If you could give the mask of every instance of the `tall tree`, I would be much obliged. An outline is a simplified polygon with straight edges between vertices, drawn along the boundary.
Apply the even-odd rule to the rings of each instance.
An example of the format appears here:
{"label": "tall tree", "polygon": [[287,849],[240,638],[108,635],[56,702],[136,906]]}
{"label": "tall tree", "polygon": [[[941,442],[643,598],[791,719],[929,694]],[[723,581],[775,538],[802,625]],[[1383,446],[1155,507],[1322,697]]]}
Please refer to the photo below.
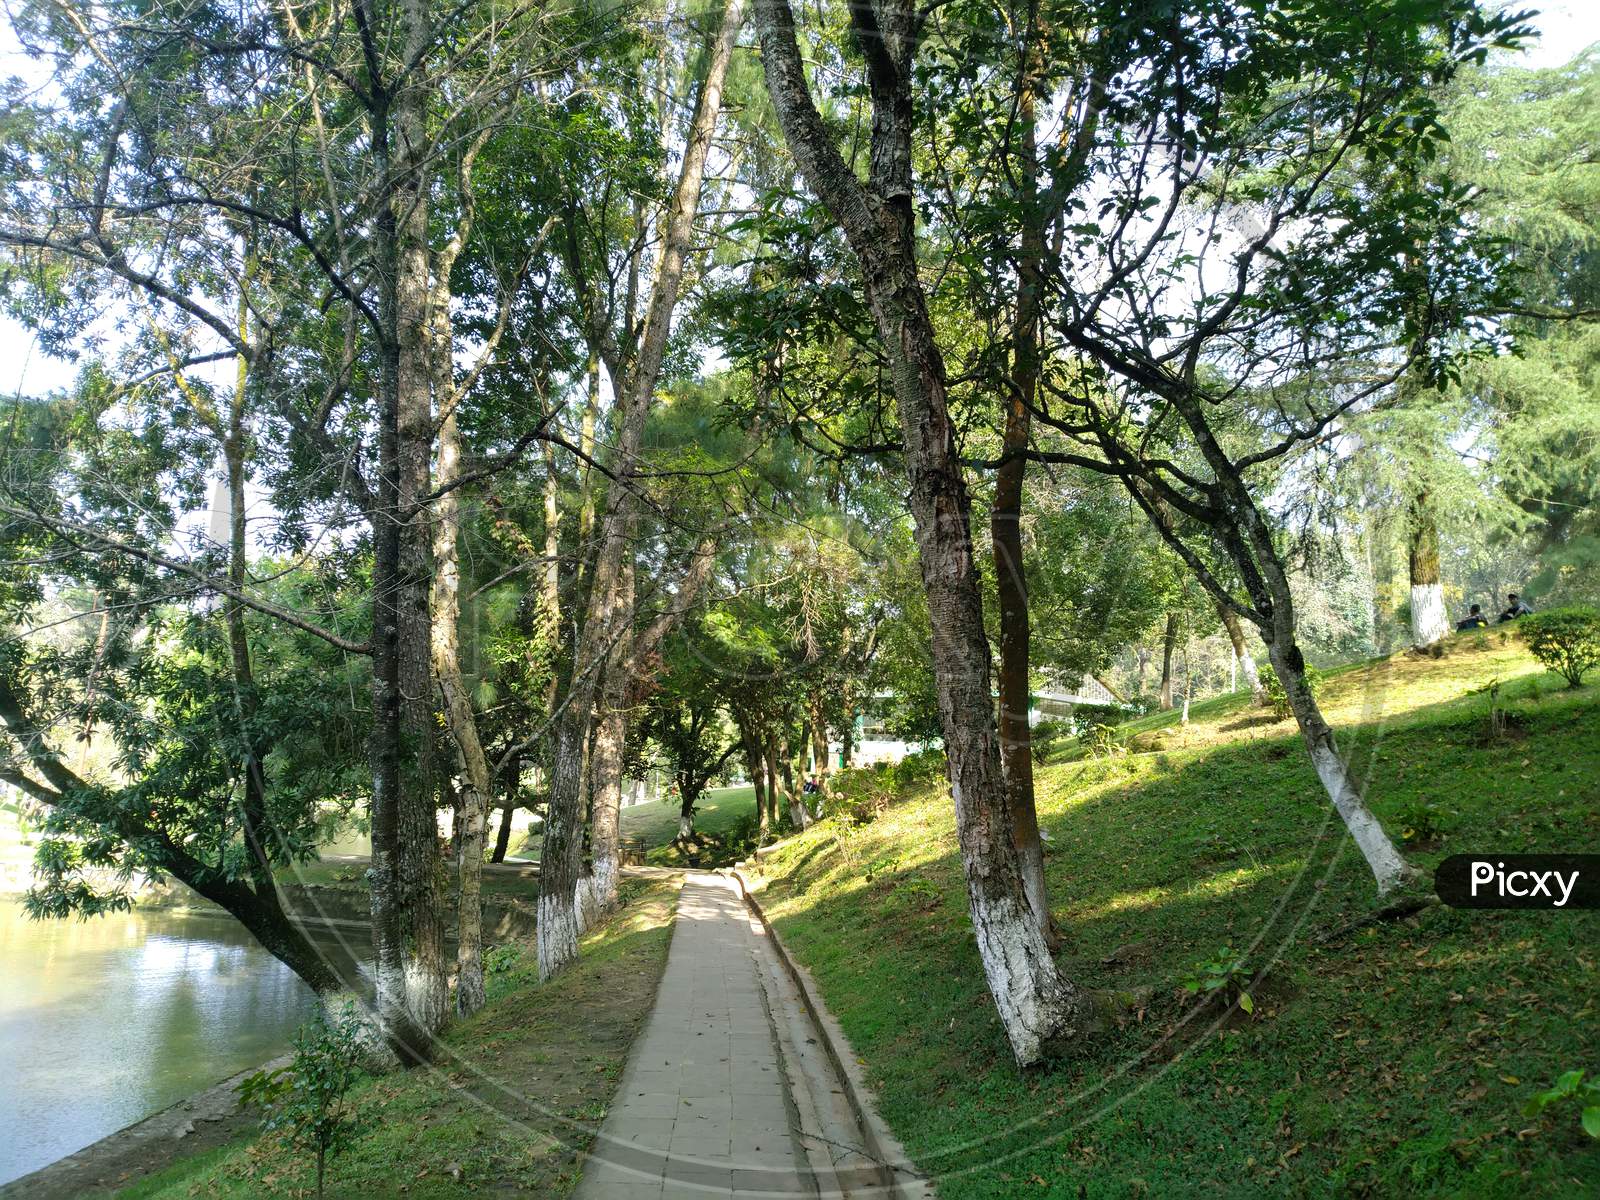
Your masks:
{"label": "tall tree", "polygon": [[918,273],[912,157],[915,110],[913,64],[927,17],[904,0],[850,6],[855,48],[864,60],[873,121],[869,176],[864,184],[851,169],[813,100],[788,0],[756,0],[766,82],[787,144],[806,182],[844,234],[855,260],[892,378],[932,632],[932,656],[970,910],[990,991],[1019,1064],[1039,1061],[1050,1044],[1070,1034],[1082,1001],[1077,988],[1060,974],[1024,891],[992,705],[990,658],[970,529],[970,504],[951,426],[944,363]]}
{"label": "tall tree", "polygon": [[[1297,10],[1291,39],[1276,19],[1218,4],[1140,30],[1123,18],[1108,21],[1103,33],[1131,46],[1143,65],[1127,75],[1103,111],[1090,169],[1102,221],[1071,226],[1055,280],[1051,324],[1062,353],[1079,361],[1049,384],[1050,402],[1034,413],[1094,452],[1065,459],[1117,475],[1215,600],[1258,625],[1317,772],[1384,893],[1414,874],[1359,794],[1306,681],[1292,594],[1261,476],[1295,450],[1324,440],[1344,416],[1391,392],[1411,369],[1413,348],[1428,345],[1435,373],[1456,347],[1443,334],[1460,314],[1490,307],[1501,289],[1493,247],[1473,229],[1464,192],[1421,187],[1408,165],[1435,152],[1441,136],[1434,90],[1462,65],[1517,36],[1514,19],[1486,15],[1468,0],[1439,0],[1397,17]],[[1210,46],[1292,45],[1292,55],[1210,58]],[[1225,553],[1246,594],[1236,597],[1206,560],[1214,545]],[[1336,167],[1357,157],[1366,164],[1365,187],[1339,186]],[[1167,310],[1175,279],[1196,285],[1178,315]],[[1424,259],[1430,304],[1421,315],[1414,304]],[[1177,218],[1197,206],[1212,214],[1199,224]],[[1162,453],[1179,432],[1188,446],[1179,456]],[[1226,281],[1212,283],[1216,262],[1227,263]]]}
{"label": "tall tree", "polygon": [[685,145],[679,177],[668,206],[655,278],[636,354],[618,385],[614,417],[613,478],[599,525],[586,617],[574,655],[571,682],[555,729],[549,806],[543,833],[537,942],[540,976],[546,979],[576,958],[579,928],[577,891],[581,875],[583,807],[583,755],[597,696],[602,693],[605,664],[633,623],[633,610],[624,585],[631,576],[623,557],[631,552],[637,517],[636,477],[641,473],[640,455],[645,425],[663,362],[700,200],[702,182],[719,111],[728,63],[745,18],[742,0],[729,0],[709,51]]}

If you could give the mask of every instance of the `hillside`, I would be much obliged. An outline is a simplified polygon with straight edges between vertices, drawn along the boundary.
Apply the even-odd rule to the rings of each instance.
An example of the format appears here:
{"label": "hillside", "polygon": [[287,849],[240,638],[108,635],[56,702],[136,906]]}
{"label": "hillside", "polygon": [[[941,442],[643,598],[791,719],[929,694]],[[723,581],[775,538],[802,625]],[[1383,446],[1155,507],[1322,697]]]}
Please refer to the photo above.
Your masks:
{"label": "hillside", "polygon": [[[1525,1119],[1523,1101],[1568,1068],[1596,1069],[1596,997],[1600,995],[1600,913],[1459,912],[1438,907],[1319,945],[1317,936],[1371,910],[1372,883],[1319,790],[1292,725],[1233,696],[1195,707],[1187,729],[1166,713],[1127,729],[1146,752],[1046,765],[1036,781],[1054,910],[1066,936],[1060,961],[1079,984],[1120,994],[1128,1007],[1120,1026],[1087,1038],[1074,1059],[1019,1077],[990,1007],[967,920],[950,803],[942,783],[911,787],[864,825],[828,819],[764,857],[768,907],[785,939],[812,970],[867,1068],[888,1120],[947,1200],[993,1196],[1348,1195],[1568,1196],[1600,1189],[1600,1143],[1583,1137],[1574,1111]],[[1450,638],[1440,659],[1403,655],[1330,674],[1321,697],[1375,809],[1421,866],[1462,850],[1600,850],[1600,687],[1568,692],[1505,633]],[[1255,1016],[1198,1004],[1180,982],[1227,947],[1247,958]],[[1498,678],[1511,726],[1502,738],[1489,737],[1485,685]]]}

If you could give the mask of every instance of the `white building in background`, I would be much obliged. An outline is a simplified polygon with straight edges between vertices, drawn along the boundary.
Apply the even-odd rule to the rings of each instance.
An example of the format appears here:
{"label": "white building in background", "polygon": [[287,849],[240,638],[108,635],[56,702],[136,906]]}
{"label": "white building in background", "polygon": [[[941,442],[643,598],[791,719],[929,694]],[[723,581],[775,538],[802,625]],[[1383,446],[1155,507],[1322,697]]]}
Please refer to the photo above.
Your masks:
{"label": "white building in background", "polygon": [[[874,695],[867,709],[857,714],[852,745],[852,765],[867,766],[882,762],[898,762],[909,754],[928,748],[931,743],[913,743],[889,736],[881,716],[872,710],[893,697],[893,693],[883,692]],[[1052,688],[1035,691],[1030,695],[1029,726],[1035,727],[1044,721],[1068,720],[1076,706],[1125,706],[1124,701],[1093,675],[1084,675],[1071,690]],[[842,764],[843,746],[839,741],[829,743],[829,760],[835,767]]]}

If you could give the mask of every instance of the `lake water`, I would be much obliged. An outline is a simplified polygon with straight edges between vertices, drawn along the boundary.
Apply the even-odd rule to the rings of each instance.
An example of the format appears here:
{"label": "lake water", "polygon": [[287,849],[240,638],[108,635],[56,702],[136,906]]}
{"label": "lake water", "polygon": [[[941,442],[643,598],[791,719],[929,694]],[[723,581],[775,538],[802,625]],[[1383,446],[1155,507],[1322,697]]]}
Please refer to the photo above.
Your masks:
{"label": "lake water", "polygon": [[18,902],[0,899],[0,1183],[17,1178],[283,1051],[314,1007],[311,991],[231,918],[151,909],[78,921],[29,921]]}

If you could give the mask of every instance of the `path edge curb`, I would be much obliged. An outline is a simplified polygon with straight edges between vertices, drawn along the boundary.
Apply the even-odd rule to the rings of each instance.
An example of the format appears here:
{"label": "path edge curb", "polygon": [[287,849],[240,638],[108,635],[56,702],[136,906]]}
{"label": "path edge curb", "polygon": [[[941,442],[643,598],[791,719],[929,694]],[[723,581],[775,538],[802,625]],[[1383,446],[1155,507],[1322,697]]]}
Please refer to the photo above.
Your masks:
{"label": "path edge curb", "polygon": [[878,1114],[873,1095],[862,1074],[855,1055],[841,1027],[826,1006],[809,972],[795,959],[763,909],[741,864],[722,870],[737,883],[747,907],[761,923],[777,957],[798,990],[807,1011],[822,1036],[824,1050],[844,1086],[845,1098],[860,1126],[870,1155],[883,1165],[889,1176],[884,1193],[896,1200],[936,1200],[936,1193],[931,1182],[913,1165],[902,1144]]}

